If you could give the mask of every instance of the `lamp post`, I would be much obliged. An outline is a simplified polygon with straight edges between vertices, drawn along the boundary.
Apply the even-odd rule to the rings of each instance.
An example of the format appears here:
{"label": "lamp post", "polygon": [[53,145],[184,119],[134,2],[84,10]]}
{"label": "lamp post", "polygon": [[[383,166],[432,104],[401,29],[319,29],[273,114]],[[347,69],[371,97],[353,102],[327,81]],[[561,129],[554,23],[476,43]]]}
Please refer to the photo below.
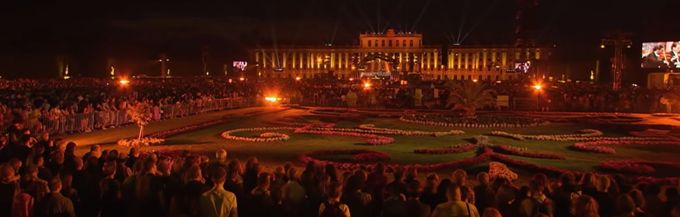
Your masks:
{"label": "lamp post", "polygon": [[537,108],[540,112],[541,108],[540,99],[540,94],[542,89],[542,85],[540,84],[536,84],[532,87],[536,90],[536,98],[537,104]]}

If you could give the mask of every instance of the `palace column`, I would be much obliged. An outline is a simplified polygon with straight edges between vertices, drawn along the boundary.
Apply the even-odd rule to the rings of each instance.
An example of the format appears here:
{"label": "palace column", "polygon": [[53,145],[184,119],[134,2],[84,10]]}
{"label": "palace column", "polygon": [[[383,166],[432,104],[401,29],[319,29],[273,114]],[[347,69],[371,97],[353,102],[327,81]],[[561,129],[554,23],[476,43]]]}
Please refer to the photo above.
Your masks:
{"label": "palace column", "polygon": [[446,68],[451,69],[453,69],[454,63],[454,57],[452,52],[448,51],[447,50],[448,54],[448,67]]}
{"label": "palace column", "polygon": [[438,62],[439,62],[438,59],[438,54],[435,50],[435,52],[433,52],[434,56],[434,64],[433,68],[436,69],[440,69]]}
{"label": "palace column", "polygon": [[350,53],[346,51],[344,53],[344,61],[343,66],[344,64],[344,69],[348,69],[350,66]]}
{"label": "palace column", "polygon": [[330,68],[333,69],[335,65],[335,53],[333,52],[329,55],[330,57]]}
{"label": "palace column", "polygon": [[421,66],[419,70],[421,71],[419,72],[422,72],[423,64],[426,64],[427,65],[425,61],[426,53],[425,53],[421,51],[420,53],[419,51],[420,55],[420,59],[419,57],[420,65]]}
{"label": "palace column", "polygon": [[468,70],[466,69],[468,69],[468,65],[469,61],[468,62],[469,56],[468,52],[465,52],[461,54],[463,61],[464,65],[464,69]]}
{"label": "palace column", "polygon": [[456,56],[456,60],[457,64],[456,69],[459,70],[462,68],[462,63],[461,59],[462,57],[462,53],[461,53]]}
{"label": "palace column", "polygon": [[287,58],[288,54],[286,53],[281,54],[283,55],[283,66],[281,68],[285,69],[287,64]]}
{"label": "palace column", "polygon": [[486,52],[483,53],[482,62],[483,62],[482,66],[484,69],[488,69],[487,66],[487,59],[488,53]]}

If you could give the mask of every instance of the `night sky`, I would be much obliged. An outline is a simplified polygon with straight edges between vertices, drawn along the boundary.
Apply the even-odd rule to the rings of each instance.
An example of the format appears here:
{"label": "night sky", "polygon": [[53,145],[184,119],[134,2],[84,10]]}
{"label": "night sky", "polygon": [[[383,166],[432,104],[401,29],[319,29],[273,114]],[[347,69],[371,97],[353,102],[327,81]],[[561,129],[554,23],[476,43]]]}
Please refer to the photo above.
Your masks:
{"label": "night sky", "polygon": [[[1,7],[0,62],[0,75],[7,77],[25,76],[32,77],[53,77],[57,76],[58,62],[68,62],[72,75],[101,76],[107,74],[108,63],[113,63],[125,74],[142,74],[155,70],[154,60],[159,58],[160,53],[166,53],[175,63],[176,74],[199,75],[201,68],[201,48],[206,46],[210,50],[211,67],[218,71],[225,62],[247,58],[246,49],[274,45],[284,49],[305,46],[317,46],[332,42],[336,46],[353,45],[361,32],[378,32],[390,28],[400,31],[420,32],[424,34],[424,44],[439,45],[458,42],[464,45],[513,44],[514,38],[516,0],[359,0],[335,1],[303,0],[297,1],[249,0],[245,1],[222,1],[218,3],[197,3],[193,1],[158,1],[151,3],[127,3],[123,1],[96,1],[88,3],[40,4],[18,3]],[[630,1],[542,0],[539,4],[537,43],[555,45],[560,49],[556,58],[563,62],[581,62],[606,57],[602,52],[591,52],[598,46],[604,32],[611,30],[631,31],[636,45],[630,53],[637,60],[641,41],[680,40],[680,1],[666,0]]]}

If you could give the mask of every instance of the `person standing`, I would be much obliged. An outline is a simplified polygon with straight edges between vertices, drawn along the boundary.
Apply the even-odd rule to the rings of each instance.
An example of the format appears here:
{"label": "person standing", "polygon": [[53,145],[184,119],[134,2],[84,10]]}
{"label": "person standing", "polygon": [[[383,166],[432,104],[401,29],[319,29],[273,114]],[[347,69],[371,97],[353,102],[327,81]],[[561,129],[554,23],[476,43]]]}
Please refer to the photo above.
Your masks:
{"label": "person standing", "polygon": [[210,190],[202,194],[200,198],[200,212],[202,217],[237,217],[237,203],[235,195],[231,192],[224,190],[223,186],[226,180],[226,169],[219,167],[212,171],[211,177],[214,187]]}
{"label": "person standing", "polygon": [[51,192],[48,194],[34,206],[34,216],[50,217],[55,216],[53,217],[64,216],[75,217],[75,213],[73,204],[71,200],[63,196],[60,192],[62,187],[62,183],[60,179],[56,178],[50,181],[49,185]]}
{"label": "person standing", "polygon": [[480,215],[476,207],[472,204],[466,202],[462,200],[462,195],[460,187],[456,185],[452,185],[447,188],[446,195],[449,202],[442,203],[437,206],[432,213],[432,217],[440,217],[457,216],[480,217]]}

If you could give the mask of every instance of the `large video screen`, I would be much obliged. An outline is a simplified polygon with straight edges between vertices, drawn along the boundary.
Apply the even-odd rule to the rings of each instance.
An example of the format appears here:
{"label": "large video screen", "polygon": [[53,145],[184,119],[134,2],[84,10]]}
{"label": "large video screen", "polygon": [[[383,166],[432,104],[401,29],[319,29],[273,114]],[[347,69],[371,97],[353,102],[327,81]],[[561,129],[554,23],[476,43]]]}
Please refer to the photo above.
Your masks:
{"label": "large video screen", "polygon": [[236,71],[245,71],[248,63],[246,62],[248,61],[233,61],[233,67],[235,70]]}
{"label": "large video screen", "polygon": [[642,53],[641,68],[680,68],[680,41],[667,41],[665,42],[646,42],[642,44]]}
{"label": "large video screen", "polygon": [[515,66],[513,71],[517,73],[527,73],[530,67],[530,63],[528,62],[517,62],[516,61]]}

